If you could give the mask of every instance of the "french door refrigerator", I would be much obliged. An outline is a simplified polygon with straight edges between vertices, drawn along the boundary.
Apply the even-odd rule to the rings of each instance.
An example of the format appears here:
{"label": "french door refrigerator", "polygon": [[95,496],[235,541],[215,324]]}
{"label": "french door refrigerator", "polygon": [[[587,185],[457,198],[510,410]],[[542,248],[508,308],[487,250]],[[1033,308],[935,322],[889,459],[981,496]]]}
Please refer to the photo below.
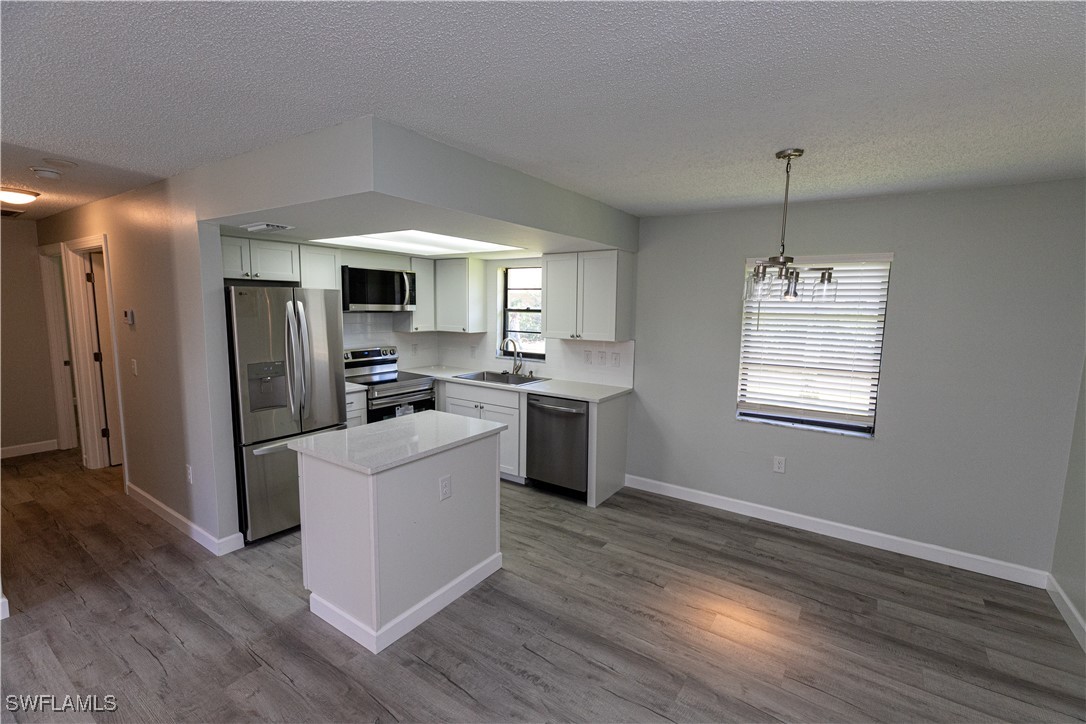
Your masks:
{"label": "french door refrigerator", "polygon": [[252,541],[300,524],[297,455],[286,446],[292,438],[342,426],[346,419],[344,384],[341,299],[339,291],[282,287],[228,286],[227,291],[236,456],[238,477],[240,525],[246,541]]}

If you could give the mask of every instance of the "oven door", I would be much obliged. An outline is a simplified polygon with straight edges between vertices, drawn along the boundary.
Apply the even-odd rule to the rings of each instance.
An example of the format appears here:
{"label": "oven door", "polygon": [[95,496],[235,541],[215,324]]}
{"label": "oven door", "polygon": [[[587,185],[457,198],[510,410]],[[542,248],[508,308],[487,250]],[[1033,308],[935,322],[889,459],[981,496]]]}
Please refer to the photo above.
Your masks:
{"label": "oven door", "polygon": [[432,389],[423,392],[372,399],[368,400],[367,411],[367,424],[418,412],[436,409],[436,402],[434,393]]}

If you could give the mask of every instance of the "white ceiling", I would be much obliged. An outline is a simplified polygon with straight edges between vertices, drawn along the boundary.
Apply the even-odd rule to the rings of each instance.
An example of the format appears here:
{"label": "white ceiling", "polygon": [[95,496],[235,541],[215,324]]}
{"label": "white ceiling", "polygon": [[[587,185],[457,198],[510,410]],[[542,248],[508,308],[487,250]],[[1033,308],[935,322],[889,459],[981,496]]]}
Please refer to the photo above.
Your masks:
{"label": "white ceiling", "polygon": [[[33,188],[45,194],[23,218],[43,215],[368,113],[635,214],[656,215],[780,201],[784,172],[773,152],[797,144],[808,151],[793,167],[793,198],[798,200],[1083,176],[1086,168],[1086,4],[1014,2],[795,3],[775,2],[340,2],[98,3],[2,3],[2,183]],[[57,183],[35,179],[25,167],[43,157],[61,157],[80,163]]]}

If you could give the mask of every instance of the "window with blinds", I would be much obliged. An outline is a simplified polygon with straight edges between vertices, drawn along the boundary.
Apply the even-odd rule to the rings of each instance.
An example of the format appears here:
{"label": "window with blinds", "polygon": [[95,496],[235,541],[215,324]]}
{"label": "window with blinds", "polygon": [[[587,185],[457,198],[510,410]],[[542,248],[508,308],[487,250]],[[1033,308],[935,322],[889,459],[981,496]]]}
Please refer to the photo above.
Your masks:
{"label": "window with blinds", "polygon": [[[869,436],[874,434],[889,278],[892,255],[873,256],[796,258],[795,267],[831,267],[838,284],[835,303],[814,303],[808,294],[795,301],[744,301],[737,404],[738,419]],[[819,278],[817,271],[804,274],[808,285]],[[749,276],[755,259],[747,260],[746,272]]]}

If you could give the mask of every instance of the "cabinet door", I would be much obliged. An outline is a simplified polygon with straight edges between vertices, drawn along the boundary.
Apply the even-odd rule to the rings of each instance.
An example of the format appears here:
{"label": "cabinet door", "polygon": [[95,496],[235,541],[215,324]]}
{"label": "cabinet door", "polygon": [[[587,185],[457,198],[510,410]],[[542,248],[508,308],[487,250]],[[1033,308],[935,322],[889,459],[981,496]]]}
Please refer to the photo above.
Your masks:
{"label": "cabinet door", "polygon": [[577,325],[578,289],[578,253],[544,255],[542,259],[543,293],[542,313],[543,327],[543,336],[547,338],[569,339],[576,338],[578,331]]}
{"label": "cabinet door", "polygon": [[578,334],[583,339],[601,341],[616,341],[616,316],[618,257],[618,251],[580,252],[579,257],[578,287],[579,291],[578,318]]}
{"label": "cabinet door", "polygon": [[485,287],[484,262],[477,259],[461,258],[435,260],[435,324],[437,331],[462,332],[485,332]]}
{"label": "cabinet door", "polygon": [[479,418],[480,414],[478,403],[474,403],[469,401],[453,398],[446,398],[446,412],[463,416],[475,418]]}
{"label": "cabinet door", "polygon": [[267,281],[300,281],[299,250],[299,244],[258,240],[250,240],[249,246],[250,251],[252,278]]}
{"label": "cabinet door", "polygon": [[341,289],[341,276],[339,258],[339,254],[336,249],[302,245],[300,249],[300,275],[302,288],[325,289]]}
{"label": "cabinet door", "polygon": [[234,279],[247,279],[251,277],[249,240],[231,237],[221,237],[223,269],[223,277]]}
{"label": "cabinet door", "polygon": [[499,434],[499,449],[500,453],[499,462],[500,472],[515,475],[519,475],[519,423],[520,415],[518,409],[492,405],[482,405],[481,410],[481,419],[506,424],[508,428]]}
{"label": "cabinet door", "polygon": [[411,317],[411,332],[435,331],[435,264],[433,259],[427,259],[411,258],[411,270],[415,272],[416,290],[416,307]]}

